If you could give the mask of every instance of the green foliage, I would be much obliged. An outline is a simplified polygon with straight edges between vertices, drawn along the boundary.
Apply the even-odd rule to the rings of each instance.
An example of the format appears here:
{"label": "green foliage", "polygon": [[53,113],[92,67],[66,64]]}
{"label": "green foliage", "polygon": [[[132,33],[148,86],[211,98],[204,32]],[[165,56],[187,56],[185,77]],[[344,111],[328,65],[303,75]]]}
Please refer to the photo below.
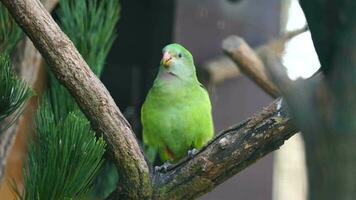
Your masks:
{"label": "green foliage", "polygon": [[96,75],[100,76],[107,55],[116,37],[115,27],[119,17],[119,13],[120,9],[118,0],[87,0],[89,1],[60,0],[60,8],[59,12],[60,24],[64,32],[68,35],[91,68]]}
{"label": "green foliage", "polygon": [[[116,36],[115,26],[119,18],[120,9],[118,0],[103,1],[97,0],[80,1],[66,0],[60,0],[60,7],[58,12],[59,16],[60,25],[63,30],[73,42],[83,57],[96,75],[100,76],[107,56]],[[104,166],[96,180],[93,192],[90,197],[94,199],[106,197],[109,193],[113,191],[116,186],[118,175],[115,166],[107,160]],[[59,85],[56,79],[51,75],[51,102],[54,104],[61,105],[55,111],[57,118],[59,118],[69,111],[75,110],[77,106],[72,98],[64,87]]]}
{"label": "green foliage", "polygon": [[[22,81],[17,78],[12,70],[9,56],[5,53],[0,53],[0,122],[11,115],[14,114],[11,118],[9,122],[8,121],[3,129],[8,128],[17,118],[21,112],[25,102],[32,94],[32,90]],[[2,131],[0,129],[0,134]]]}
{"label": "green foliage", "polygon": [[[104,143],[102,139],[96,140],[94,132],[90,130],[89,123],[68,91],[59,83],[51,72],[49,72],[49,87],[37,117],[37,125],[35,137],[30,143],[29,154],[27,165],[24,170],[24,192],[22,195],[17,191],[19,199],[85,199],[98,196],[91,187],[93,179],[98,172],[103,172],[106,168],[100,171],[100,168],[104,151]],[[67,0],[60,0],[59,15],[60,26],[69,37],[92,69],[96,75],[100,75],[107,55],[115,38],[115,26],[119,17],[119,5],[117,0],[104,1],[98,0],[87,0],[83,1]],[[112,176],[116,171],[109,174],[116,180],[108,182],[113,186],[100,191],[103,194],[107,195],[116,184],[117,176]],[[102,178],[100,184],[108,181]],[[98,189],[96,185],[94,189]]]}
{"label": "green foliage", "polygon": [[21,30],[9,14],[6,8],[1,4],[0,5],[0,52],[12,52],[18,41],[20,39],[22,34]]}
{"label": "green foliage", "polygon": [[9,14],[6,8],[0,3],[0,123],[6,118],[8,119],[0,129],[0,133],[12,125],[16,120],[21,113],[24,104],[28,98],[32,95],[32,91],[24,82],[19,80],[15,75],[11,68],[10,56],[6,53],[11,53],[17,44],[21,36],[21,30]]}
{"label": "green foliage", "polygon": [[54,199],[58,200],[77,199],[85,199],[95,176],[102,163],[102,157],[105,151],[105,144],[102,138],[96,139],[95,134],[91,129],[89,122],[84,118],[80,117],[74,112],[69,113],[65,119],[58,122],[56,121],[53,112],[53,108],[45,97],[37,114],[36,123],[37,125],[35,134],[29,145],[29,154],[27,162],[27,166],[24,170],[24,178],[25,192],[21,195],[17,192],[19,199],[28,200],[41,200]]}

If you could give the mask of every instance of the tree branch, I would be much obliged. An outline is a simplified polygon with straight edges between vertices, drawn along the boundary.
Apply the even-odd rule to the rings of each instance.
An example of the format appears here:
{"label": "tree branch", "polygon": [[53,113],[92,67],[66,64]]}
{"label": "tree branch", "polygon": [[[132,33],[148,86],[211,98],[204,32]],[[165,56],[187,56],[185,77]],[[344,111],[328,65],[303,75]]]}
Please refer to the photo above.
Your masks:
{"label": "tree branch", "polygon": [[130,126],[119,110],[114,101],[105,87],[90,69],[73,44],[65,34],[61,30],[43,6],[38,0],[0,0],[8,9],[11,14],[24,31],[29,37],[50,66],[56,77],[70,92],[77,102],[80,107],[91,123],[93,128],[99,133],[103,134],[105,140],[109,151],[113,157],[121,179],[119,187],[120,194],[119,199],[145,199],[151,195],[151,187],[149,169],[142,152],[138,144]]}
{"label": "tree branch", "polygon": [[154,179],[155,186],[154,199],[192,199],[198,197],[211,190],[222,182],[236,174],[272,151],[277,149],[290,137],[298,131],[293,124],[286,111],[284,104],[280,98],[260,112],[244,122],[228,129],[219,134],[192,159],[188,158],[174,166],[165,173],[161,173],[155,174]]}
{"label": "tree branch", "polygon": [[272,51],[279,57],[284,53],[286,44],[292,39],[297,36],[309,30],[307,26],[302,27],[302,28],[291,31],[289,31],[285,33],[279,37],[275,39],[273,39],[267,42],[267,43],[260,46],[255,49],[256,52],[260,57],[263,56],[263,53],[259,51],[266,48],[271,50]]}
{"label": "tree branch", "polygon": [[264,64],[253,50],[249,46],[243,39],[237,36],[230,36],[223,41],[222,47],[224,51],[237,65],[241,71],[242,71],[255,81],[256,84],[260,86],[263,90],[273,97],[275,98],[278,96],[279,92],[277,88],[269,79],[265,71]]}
{"label": "tree branch", "polygon": [[[255,51],[241,38],[237,36],[231,36],[225,39],[222,46],[224,52],[234,61],[238,68],[242,71],[248,76],[258,85],[266,92],[274,98],[280,95],[278,89],[274,84],[269,78],[265,68],[270,66],[265,66],[267,63],[263,58],[266,58],[265,51],[267,49],[272,52],[277,56],[281,56],[285,48],[285,44],[291,39],[296,36],[308,30],[307,26],[303,27],[303,28],[288,32],[282,36],[276,39],[270,41],[263,45],[258,47]],[[267,64],[279,65],[274,63],[269,63]]]}

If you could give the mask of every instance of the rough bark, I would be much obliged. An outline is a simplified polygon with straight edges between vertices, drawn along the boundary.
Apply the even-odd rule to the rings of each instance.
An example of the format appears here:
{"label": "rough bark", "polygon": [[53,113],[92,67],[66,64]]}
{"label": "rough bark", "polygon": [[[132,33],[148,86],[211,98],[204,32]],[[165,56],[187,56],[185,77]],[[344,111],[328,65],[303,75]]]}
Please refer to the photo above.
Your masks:
{"label": "rough bark", "polygon": [[[26,37],[20,41],[13,55],[13,65],[14,69],[17,73],[17,76],[21,79],[27,82],[29,86],[33,88],[38,78],[38,75],[43,62],[41,55],[33,45],[31,41],[28,37]],[[24,123],[30,123],[25,118],[20,117],[16,122],[3,133],[1,134],[0,139],[0,181],[3,179],[5,172],[7,161],[9,155],[16,138],[16,133],[18,132],[18,128],[19,124]],[[45,4],[46,9],[50,11],[54,9],[55,6],[58,2],[58,0],[47,0],[43,1],[44,6]]]}
{"label": "rough bark", "polygon": [[174,166],[164,173],[158,173],[154,175],[155,190],[153,199],[193,199],[202,195],[210,191],[218,185],[255,162],[267,154],[277,149],[290,137],[298,131],[289,118],[284,105],[281,99],[279,99],[252,117],[238,125],[233,126],[219,134],[193,158],[188,158],[182,162]]}
{"label": "rough bark", "polygon": [[116,105],[114,101],[105,87],[90,69],[73,44],[65,34],[61,30],[43,6],[38,0],[2,0],[2,2],[8,9],[11,14],[24,31],[29,37],[47,62],[57,78],[70,92],[97,132],[103,134],[105,140],[109,151],[112,155],[115,161],[120,177],[120,199],[144,199],[151,195],[151,189],[149,169],[142,152],[138,144],[130,126]]}

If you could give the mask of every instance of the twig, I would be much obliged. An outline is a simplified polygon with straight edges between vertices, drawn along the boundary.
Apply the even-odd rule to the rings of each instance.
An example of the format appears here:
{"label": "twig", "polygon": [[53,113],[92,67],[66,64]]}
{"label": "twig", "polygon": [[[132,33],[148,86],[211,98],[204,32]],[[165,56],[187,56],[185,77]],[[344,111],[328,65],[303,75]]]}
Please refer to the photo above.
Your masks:
{"label": "twig", "polygon": [[226,54],[234,61],[238,68],[254,81],[258,85],[265,91],[270,95],[275,98],[280,95],[277,87],[270,81],[265,69],[266,62],[260,57],[266,58],[264,49],[268,49],[272,51],[277,57],[281,56],[285,48],[285,44],[291,39],[296,36],[308,30],[307,26],[303,27],[303,28],[288,32],[280,37],[272,40],[261,46],[257,47],[255,51],[241,38],[237,36],[231,36],[223,41],[223,49]]}
{"label": "twig", "polygon": [[255,49],[256,53],[260,56],[262,56],[263,52],[260,52],[261,49],[263,49],[267,48],[274,52],[278,57],[282,55],[285,50],[285,47],[287,43],[288,42],[295,37],[309,30],[307,26],[305,26],[302,28],[287,32],[281,36],[277,38],[267,42],[267,43],[260,46]]}
{"label": "twig", "polygon": [[241,70],[251,78],[263,89],[275,99],[278,95],[278,90],[275,85],[271,82],[266,74],[263,63],[258,56],[249,46],[243,39],[237,36],[231,36],[223,41],[223,49],[226,54],[238,65]]}

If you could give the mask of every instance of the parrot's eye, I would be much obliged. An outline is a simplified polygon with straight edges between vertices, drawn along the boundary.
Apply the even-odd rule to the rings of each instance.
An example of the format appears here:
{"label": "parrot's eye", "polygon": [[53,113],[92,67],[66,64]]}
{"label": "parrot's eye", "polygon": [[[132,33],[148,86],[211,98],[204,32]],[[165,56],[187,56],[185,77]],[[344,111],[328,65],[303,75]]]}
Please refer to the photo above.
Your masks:
{"label": "parrot's eye", "polygon": [[178,57],[181,58],[182,56],[181,52],[180,54],[179,52]]}

